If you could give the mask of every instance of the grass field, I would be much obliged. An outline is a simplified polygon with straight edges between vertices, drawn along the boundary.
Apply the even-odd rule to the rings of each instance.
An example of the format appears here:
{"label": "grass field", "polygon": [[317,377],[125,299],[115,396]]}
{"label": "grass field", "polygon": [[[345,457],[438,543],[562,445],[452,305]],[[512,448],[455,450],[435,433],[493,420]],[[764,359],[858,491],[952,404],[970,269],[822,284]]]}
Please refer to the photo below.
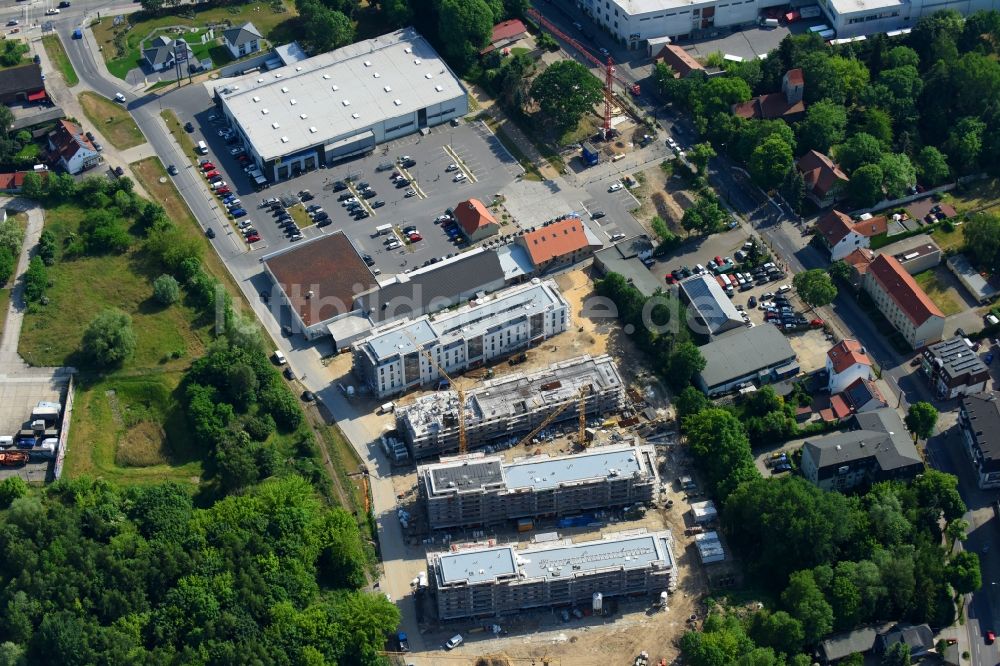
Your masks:
{"label": "grass field", "polygon": [[[102,47],[102,53],[110,73],[117,78],[124,79],[129,71],[139,65],[141,56],[140,45],[143,40],[164,28],[177,27],[195,28],[200,32],[203,28],[228,22],[233,25],[240,25],[251,21],[263,35],[278,44],[294,30],[277,30],[281,25],[294,19],[296,15],[293,3],[285,0],[282,12],[274,12],[267,5],[252,3],[236,7],[218,7],[194,12],[194,18],[178,15],[159,16],[138,22],[128,31],[125,40],[125,52],[120,55],[114,41],[116,33],[125,29],[127,22],[115,27],[113,15],[105,17],[91,26],[97,43]],[[189,39],[192,49],[200,59],[208,55],[217,66],[229,60],[228,51],[222,45],[210,44],[203,45]],[[216,30],[216,35],[221,38],[220,30]]]}
{"label": "grass field", "polygon": [[11,293],[10,287],[0,289],[0,331],[2,331],[6,319]]}
{"label": "grass field", "polygon": [[68,86],[71,87],[79,83],[79,79],[58,36],[54,34],[42,37],[42,42],[49,58],[53,64],[62,74]]}
{"label": "grass field", "polygon": [[960,249],[964,244],[964,235],[962,230],[963,226],[955,226],[951,232],[946,232],[939,226],[932,234],[933,239],[943,251],[951,249]]}
{"label": "grass field", "polygon": [[314,224],[312,220],[307,213],[304,206],[300,204],[298,204],[288,209],[288,211],[295,223],[301,228],[305,228]]}
{"label": "grass field", "polygon": [[90,122],[103,134],[112,145],[120,150],[124,150],[145,143],[145,138],[126,109],[102,96],[90,91],[80,93],[79,98],[85,114]]}
{"label": "grass field", "polygon": [[160,114],[172,136],[179,145],[186,156],[190,158],[193,163],[196,163],[198,157],[192,136],[183,129],[183,125],[174,112],[169,109],[165,109]]}
{"label": "grass field", "polygon": [[944,315],[948,316],[962,312],[965,308],[960,298],[951,293],[951,287],[939,278],[936,269],[930,269],[917,274],[913,277],[936,305],[940,308]]}

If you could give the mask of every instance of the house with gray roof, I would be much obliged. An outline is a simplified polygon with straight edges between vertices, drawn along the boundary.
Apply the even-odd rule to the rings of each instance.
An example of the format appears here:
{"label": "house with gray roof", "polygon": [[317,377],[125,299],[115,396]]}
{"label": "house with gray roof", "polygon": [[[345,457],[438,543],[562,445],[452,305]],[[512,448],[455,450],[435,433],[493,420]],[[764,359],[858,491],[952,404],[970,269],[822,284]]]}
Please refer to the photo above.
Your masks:
{"label": "house with gray roof", "polygon": [[728,333],[699,348],[706,361],[705,368],[695,376],[695,384],[711,398],[734,391],[744,385],[763,385],[797,375],[799,371],[796,354],[783,334],[772,325],[762,325],[751,328],[741,328]]}
{"label": "house with gray roof", "polygon": [[648,237],[644,235],[638,235],[618,242],[594,253],[594,264],[604,276],[614,273],[620,274],[630,284],[640,291],[643,295],[648,297],[663,289],[663,283],[654,276],[644,262],[651,261],[653,246]]}
{"label": "house with gray roof", "polygon": [[243,25],[228,29],[223,32],[224,43],[235,60],[260,51],[264,42],[263,36],[261,34],[251,21]]}
{"label": "house with gray roof", "polygon": [[164,35],[160,35],[147,42],[143,51],[144,60],[154,72],[161,72],[175,67],[178,55],[181,55],[182,62],[197,63],[194,53],[185,40],[181,39],[173,40]]}
{"label": "house with gray roof", "polygon": [[847,422],[849,430],[808,439],[804,442],[801,469],[804,477],[815,485],[825,490],[845,491],[860,486],[891,480],[909,480],[924,471],[924,464],[914,445],[913,439],[896,411],[888,408],[856,414]]}
{"label": "house with gray roof", "polygon": [[680,292],[685,303],[690,306],[694,321],[687,322],[696,332],[706,334],[713,337],[730,330],[739,329],[745,326],[742,316],[720,285],[714,275],[694,275],[680,282]]}
{"label": "house with gray roof", "polygon": [[960,404],[959,423],[963,443],[974,469],[979,487],[983,489],[1000,488],[1000,403],[997,391],[987,391],[979,394],[962,396]]}

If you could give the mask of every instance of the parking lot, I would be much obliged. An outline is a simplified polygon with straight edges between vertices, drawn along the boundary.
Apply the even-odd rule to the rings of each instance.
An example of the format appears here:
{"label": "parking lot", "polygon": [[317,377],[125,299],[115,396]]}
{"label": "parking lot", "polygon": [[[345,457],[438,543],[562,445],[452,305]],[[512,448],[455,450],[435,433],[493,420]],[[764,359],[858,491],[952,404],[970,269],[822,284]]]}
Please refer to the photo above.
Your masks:
{"label": "parking lot", "polygon": [[[32,410],[39,401],[62,402],[66,384],[65,378],[58,376],[25,376],[13,378],[9,376],[4,382],[0,382],[0,435],[16,435],[20,429],[30,427]],[[0,467],[0,480],[12,476],[19,476],[29,482],[41,483],[46,480],[52,461],[48,460],[30,461],[27,465],[12,467]]]}
{"label": "parking lot", "polygon": [[[382,273],[398,273],[456,253],[462,248],[434,223],[435,218],[464,199],[476,198],[488,203],[523,171],[492,134],[480,123],[463,123],[435,128],[428,134],[410,136],[379,147],[373,154],[303,174],[257,192],[237,159],[229,153],[232,147],[218,133],[226,127],[221,121],[210,121],[213,110],[197,114],[194,141],[205,140],[209,147],[208,158],[249,214],[234,223],[250,221],[261,238],[248,246],[251,252],[270,253],[293,242],[278,224],[276,215],[258,207],[264,198],[294,197],[306,189],[313,195],[308,205],[321,207],[333,222],[323,227],[315,225],[301,227],[301,236],[306,239],[341,229],[350,237],[360,252],[372,256],[375,265]],[[357,193],[357,183],[367,183],[376,194],[362,205],[369,217],[356,220],[338,199],[345,191],[335,191],[335,183],[351,181],[352,193]],[[375,228],[390,223],[398,230],[415,225],[423,239],[389,251],[385,246],[386,236],[376,235]],[[412,157],[413,165],[401,172],[411,183],[399,188],[389,178],[400,167],[379,171],[379,165],[395,163],[403,156]],[[455,163],[459,168],[450,172],[445,169]],[[416,194],[406,196],[411,187]],[[379,207],[371,207],[376,202],[383,202]]]}

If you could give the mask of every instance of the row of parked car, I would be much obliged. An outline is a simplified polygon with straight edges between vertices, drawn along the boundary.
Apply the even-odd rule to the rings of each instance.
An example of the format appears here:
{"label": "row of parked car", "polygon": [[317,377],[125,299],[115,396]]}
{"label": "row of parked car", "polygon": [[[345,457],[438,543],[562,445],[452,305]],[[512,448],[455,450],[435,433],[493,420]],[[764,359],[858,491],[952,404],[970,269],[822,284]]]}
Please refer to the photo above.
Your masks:
{"label": "row of parked car", "polygon": [[300,229],[282,202],[275,198],[270,198],[262,201],[261,207],[270,209],[276,223],[290,241],[294,242],[303,239]]}
{"label": "row of parked car", "polygon": [[[773,324],[780,330],[787,333],[814,327],[815,328],[822,327],[824,323],[821,319],[814,319],[810,320],[793,308],[789,300],[781,290],[776,294],[768,293],[763,295],[757,307],[764,311],[765,322]],[[786,291],[790,290],[789,285],[783,285],[780,289]]]}

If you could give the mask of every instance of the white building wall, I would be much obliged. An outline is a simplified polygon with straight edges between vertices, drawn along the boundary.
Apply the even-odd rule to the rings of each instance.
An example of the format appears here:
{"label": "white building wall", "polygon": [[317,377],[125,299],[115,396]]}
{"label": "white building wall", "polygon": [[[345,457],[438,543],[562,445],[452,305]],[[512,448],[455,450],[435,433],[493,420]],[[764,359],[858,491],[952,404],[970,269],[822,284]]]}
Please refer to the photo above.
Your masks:
{"label": "white building wall", "polygon": [[871,369],[868,365],[857,363],[839,373],[834,373],[828,357],[827,366],[829,379],[828,388],[832,394],[840,393],[855,381],[860,378],[871,379]]}

